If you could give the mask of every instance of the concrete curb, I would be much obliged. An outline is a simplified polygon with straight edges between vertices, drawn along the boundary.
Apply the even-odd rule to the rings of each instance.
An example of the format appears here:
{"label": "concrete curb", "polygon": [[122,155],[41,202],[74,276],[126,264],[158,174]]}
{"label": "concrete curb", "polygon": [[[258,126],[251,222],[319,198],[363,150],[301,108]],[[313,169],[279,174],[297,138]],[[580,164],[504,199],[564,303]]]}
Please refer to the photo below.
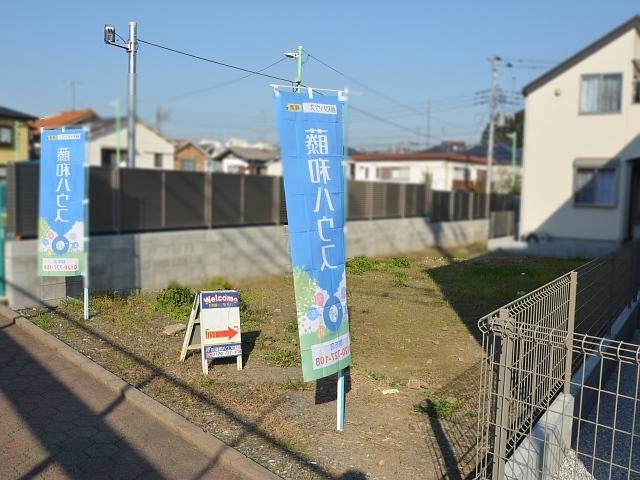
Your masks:
{"label": "concrete curb", "polygon": [[124,397],[133,404],[153,417],[199,450],[245,478],[255,480],[281,480],[281,478],[215,437],[207,433],[186,419],[134,387],[34,324],[8,307],[0,304],[0,315],[5,317],[17,325],[20,329],[55,351],[63,357],[89,374],[112,391]]}

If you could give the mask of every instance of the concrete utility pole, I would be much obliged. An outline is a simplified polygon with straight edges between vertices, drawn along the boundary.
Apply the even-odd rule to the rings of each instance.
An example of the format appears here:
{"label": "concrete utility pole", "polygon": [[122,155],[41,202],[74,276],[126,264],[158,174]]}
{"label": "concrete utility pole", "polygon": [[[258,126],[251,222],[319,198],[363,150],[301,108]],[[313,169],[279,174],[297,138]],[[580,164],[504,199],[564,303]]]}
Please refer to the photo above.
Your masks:
{"label": "concrete utility pole", "polygon": [[82,83],[76,80],[70,80],[69,83],[71,90],[71,110],[74,111],[76,110],[76,87],[80,85]]}
{"label": "concrete utility pole", "polygon": [[426,136],[426,146],[427,150],[430,146],[431,142],[431,103],[429,100],[427,103],[427,124],[426,129],[427,127]]}
{"label": "concrete utility pole", "polygon": [[129,55],[128,84],[128,148],[127,163],[129,168],[135,168],[135,135],[136,113],[136,64],[137,42],[137,23],[133,21],[129,23],[129,38],[127,48]]}
{"label": "concrete utility pole", "polygon": [[495,125],[497,109],[497,91],[498,69],[501,58],[495,55],[489,60],[491,61],[492,77],[490,103],[490,113],[489,134],[487,152],[487,167],[485,191],[487,196],[486,201],[486,210],[488,217],[490,212],[490,200],[492,177],[495,135]]}

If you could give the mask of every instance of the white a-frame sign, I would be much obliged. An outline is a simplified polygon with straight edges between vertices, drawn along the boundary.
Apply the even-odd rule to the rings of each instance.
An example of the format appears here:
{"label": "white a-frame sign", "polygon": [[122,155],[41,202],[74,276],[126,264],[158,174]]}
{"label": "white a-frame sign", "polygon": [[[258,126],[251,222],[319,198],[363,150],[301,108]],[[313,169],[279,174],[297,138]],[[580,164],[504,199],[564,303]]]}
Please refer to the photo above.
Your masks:
{"label": "white a-frame sign", "polygon": [[242,360],[241,337],[239,306],[239,292],[229,290],[225,291],[202,291],[195,296],[180,356],[180,361],[184,361],[188,350],[201,350],[202,369],[204,374],[208,374],[209,360],[216,358],[236,356],[238,370],[242,370]]}

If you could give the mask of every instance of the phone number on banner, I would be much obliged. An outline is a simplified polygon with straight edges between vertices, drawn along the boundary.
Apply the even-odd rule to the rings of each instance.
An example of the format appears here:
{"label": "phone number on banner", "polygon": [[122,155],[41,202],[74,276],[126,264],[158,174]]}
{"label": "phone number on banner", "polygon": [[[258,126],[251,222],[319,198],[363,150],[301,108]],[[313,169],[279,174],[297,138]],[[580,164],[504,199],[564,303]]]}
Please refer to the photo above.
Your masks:
{"label": "phone number on banner", "polygon": [[320,344],[312,346],[312,357],[313,369],[319,369],[336,363],[350,355],[350,341],[349,332],[337,338]]}

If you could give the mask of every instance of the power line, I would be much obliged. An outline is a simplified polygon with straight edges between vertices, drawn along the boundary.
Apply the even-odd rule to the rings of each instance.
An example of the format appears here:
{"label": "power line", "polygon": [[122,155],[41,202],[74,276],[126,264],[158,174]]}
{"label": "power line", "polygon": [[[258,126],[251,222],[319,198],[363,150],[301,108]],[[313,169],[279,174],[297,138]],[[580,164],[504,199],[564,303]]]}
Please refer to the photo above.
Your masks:
{"label": "power line", "polygon": [[267,74],[262,73],[259,71],[237,66],[216,60],[208,58],[182,51],[158,44],[140,39],[138,39],[138,42],[152,46],[161,49],[185,56],[229,68],[264,77],[290,83],[292,80]]}
{"label": "power line", "polygon": [[317,57],[313,55],[307,51],[304,51],[307,53],[308,57],[313,59],[336,73],[379,96],[385,99],[390,102],[398,105],[417,113],[424,114],[416,109],[410,105],[405,104],[374,88],[369,86],[364,83],[328,64]]}
{"label": "power line", "polygon": [[397,128],[411,132],[417,135],[423,135],[423,132],[413,128],[402,125],[387,119],[366,111],[353,105],[349,105],[349,109],[369,117],[380,121],[388,124]]}
{"label": "power line", "polygon": [[[233,84],[238,82],[247,78],[256,75],[253,73],[249,73],[249,74],[212,85],[208,87],[205,87],[190,91],[163,99],[164,102],[173,101],[177,100],[201,93],[213,90]],[[263,68],[258,70],[258,72],[263,72],[274,66],[287,59],[284,57],[274,62]],[[154,101],[149,99],[143,101]]]}

